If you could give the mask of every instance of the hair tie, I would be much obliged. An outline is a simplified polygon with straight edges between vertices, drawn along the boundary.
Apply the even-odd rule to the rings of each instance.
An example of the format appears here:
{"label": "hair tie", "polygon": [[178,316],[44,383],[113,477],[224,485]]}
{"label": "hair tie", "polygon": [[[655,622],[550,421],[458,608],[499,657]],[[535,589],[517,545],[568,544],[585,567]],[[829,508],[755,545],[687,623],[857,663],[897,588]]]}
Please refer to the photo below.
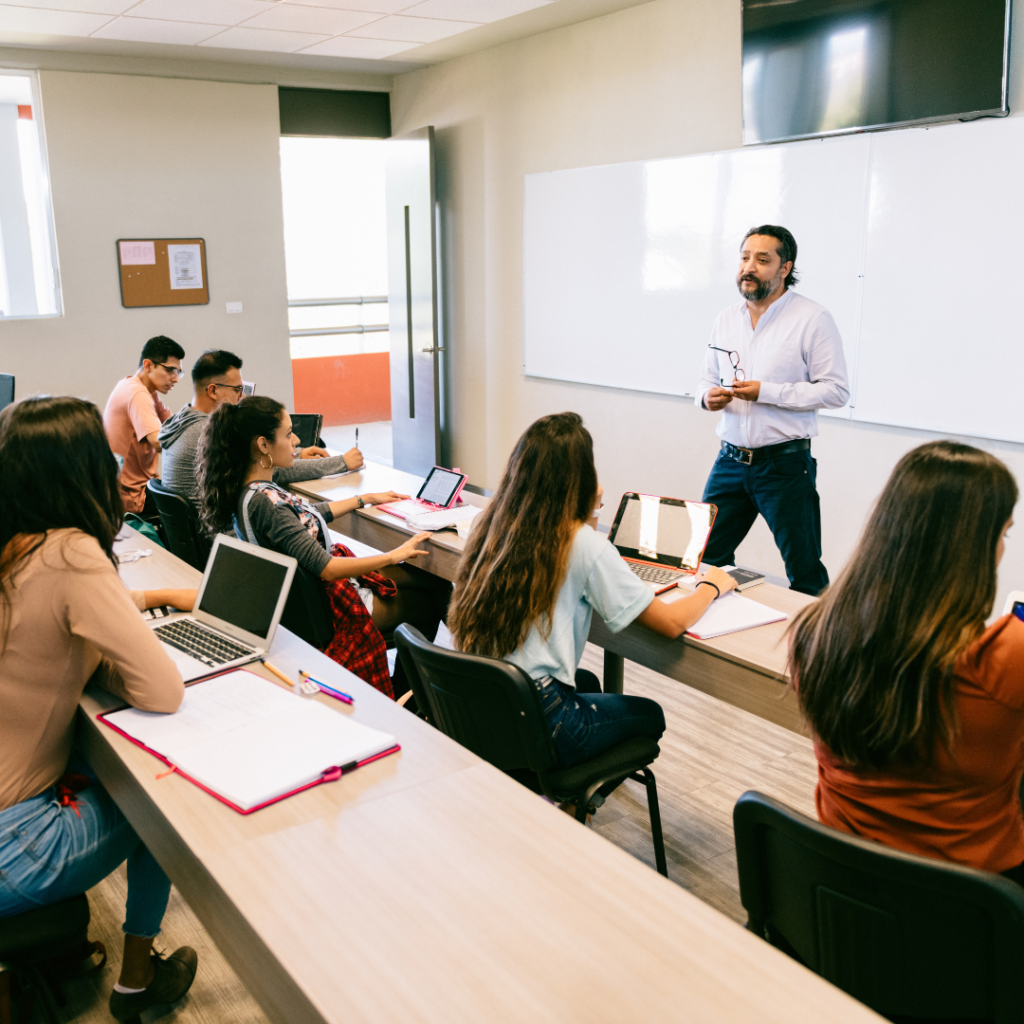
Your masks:
{"label": "hair tie", "polygon": [[710,586],[715,589],[716,593],[716,599],[721,596],[721,592],[717,585],[710,581],[705,579],[701,579],[695,586],[706,585]]}

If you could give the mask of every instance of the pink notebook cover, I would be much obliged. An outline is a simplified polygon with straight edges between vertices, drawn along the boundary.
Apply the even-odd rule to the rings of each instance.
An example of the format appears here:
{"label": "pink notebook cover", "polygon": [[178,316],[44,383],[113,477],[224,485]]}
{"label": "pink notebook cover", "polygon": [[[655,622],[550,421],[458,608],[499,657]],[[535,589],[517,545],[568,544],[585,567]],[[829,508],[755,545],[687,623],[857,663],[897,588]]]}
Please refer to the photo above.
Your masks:
{"label": "pink notebook cover", "polygon": [[106,715],[124,708],[116,708],[97,714],[97,720],[135,745],[146,751],[168,766],[170,771],[162,774],[176,773],[200,789],[240,814],[247,815],[304,791],[324,783],[337,781],[343,776],[365,765],[402,750],[399,744],[361,761],[330,768],[324,771],[321,778],[245,810],[181,770],[163,755],[131,736],[115,725],[106,720]]}

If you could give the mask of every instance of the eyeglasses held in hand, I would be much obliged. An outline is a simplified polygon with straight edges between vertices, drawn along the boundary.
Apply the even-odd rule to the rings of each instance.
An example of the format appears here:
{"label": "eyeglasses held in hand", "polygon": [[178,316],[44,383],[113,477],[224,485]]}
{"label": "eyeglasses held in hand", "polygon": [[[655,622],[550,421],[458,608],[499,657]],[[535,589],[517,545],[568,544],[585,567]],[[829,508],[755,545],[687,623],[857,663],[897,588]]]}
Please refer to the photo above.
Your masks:
{"label": "eyeglasses held in hand", "polygon": [[[717,351],[726,353],[729,358],[733,372],[733,380],[742,382],[746,380],[745,372],[739,367],[739,353],[734,350],[729,350],[709,344],[707,348]],[[727,382],[721,379],[721,375],[719,373],[720,383],[722,387],[732,387],[732,381]]]}

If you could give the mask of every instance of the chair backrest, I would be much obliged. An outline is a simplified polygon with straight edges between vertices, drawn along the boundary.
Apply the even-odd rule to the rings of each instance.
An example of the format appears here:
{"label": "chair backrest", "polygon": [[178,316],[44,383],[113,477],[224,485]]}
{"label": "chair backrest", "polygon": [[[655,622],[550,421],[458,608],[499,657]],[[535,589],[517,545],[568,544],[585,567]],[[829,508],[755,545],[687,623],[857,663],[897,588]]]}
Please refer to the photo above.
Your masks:
{"label": "chair backrest", "polygon": [[420,709],[425,710],[433,724],[451,738],[502,770],[528,769],[534,772],[547,771],[555,765],[555,753],[545,725],[541,698],[533,682],[520,668],[505,661],[450,651],[432,644],[414,627],[404,623],[395,630],[395,643]]}
{"label": "chair backrest", "polygon": [[149,480],[146,487],[152,495],[158,510],[169,549],[174,554],[202,572],[205,568],[212,544],[202,531],[197,511],[190,501],[163,487],[159,480]]}
{"label": "chair backrest", "polygon": [[776,945],[792,947],[808,967],[865,1004],[886,1015],[941,1019],[963,1018],[994,1020],[1000,1024],[1024,1021],[1024,987],[1020,979],[1024,953],[1024,888],[1004,877],[945,862],[903,853],[825,826],[753,790],[742,795],[733,810],[741,897],[753,930]]}
{"label": "chair backrest", "polygon": [[330,644],[334,635],[333,614],[323,581],[308,570],[297,566],[280,623],[286,628],[314,647],[323,650]]}

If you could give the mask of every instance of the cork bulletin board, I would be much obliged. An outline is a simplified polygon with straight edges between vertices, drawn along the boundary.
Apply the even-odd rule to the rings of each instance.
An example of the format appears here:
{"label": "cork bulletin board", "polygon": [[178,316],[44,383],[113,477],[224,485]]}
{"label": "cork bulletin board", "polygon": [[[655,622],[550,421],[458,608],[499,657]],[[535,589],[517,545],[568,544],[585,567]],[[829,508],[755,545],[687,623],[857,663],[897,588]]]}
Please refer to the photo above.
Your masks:
{"label": "cork bulletin board", "polygon": [[205,241],[201,238],[178,238],[174,239],[119,239],[116,244],[119,269],[122,304],[125,308],[201,304],[209,304],[209,291],[206,262]]}

